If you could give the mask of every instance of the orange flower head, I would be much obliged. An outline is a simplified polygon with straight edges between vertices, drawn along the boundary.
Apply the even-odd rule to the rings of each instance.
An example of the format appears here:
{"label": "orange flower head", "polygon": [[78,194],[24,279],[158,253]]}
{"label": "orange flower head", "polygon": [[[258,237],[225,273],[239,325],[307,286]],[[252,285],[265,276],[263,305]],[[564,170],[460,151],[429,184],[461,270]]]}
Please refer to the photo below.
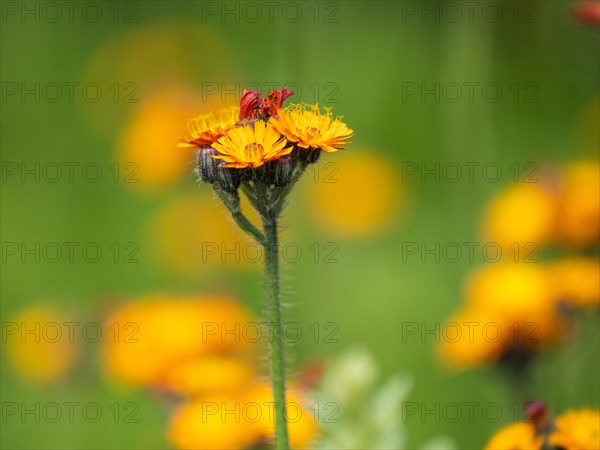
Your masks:
{"label": "orange flower head", "polygon": [[536,435],[536,431],[534,425],[530,423],[514,423],[499,430],[490,440],[484,448],[484,450],[498,450],[503,449],[526,450],[537,450],[541,449],[544,440],[543,436]]}
{"label": "orange flower head", "polygon": [[[489,264],[479,269],[471,275],[466,287],[466,299],[470,307],[487,311],[497,318],[497,322],[505,324],[506,332],[502,334],[510,344],[518,343],[537,348],[552,345],[562,338],[565,331],[563,319],[559,312],[555,295],[555,289],[548,270],[538,264],[502,262],[495,264]],[[524,331],[516,334],[511,332],[511,325],[519,326]]]}
{"label": "orange flower head", "polygon": [[318,149],[329,152],[346,149],[342,146],[351,143],[347,140],[353,137],[354,133],[339,117],[333,118],[330,108],[326,108],[323,114],[318,105],[293,104],[288,107],[277,111],[277,117],[271,117],[270,122],[275,129],[285,136],[288,141],[293,142],[299,147],[306,149]]}
{"label": "orange flower head", "polygon": [[[446,322],[445,329],[457,334],[449,336],[441,341],[438,349],[442,362],[446,365],[458,371],[471,367],[487,364],[498,359],[506,349],[512,336],[509,332],[505,318],[488,309],[470,306],[457,313]],[[502,330],[500,336],[505,336],[504,340],[493,335],[497,329]],[[487,331],[482,331],[484,326]],[[490,330],[488,335],[488,327]]]}
{"label": "orange flower head", "polygon": [[252,367],[243,360],[239,354],[214,354],[184,360],[172,365],[166,373],[163,385],[168,391],[190,396],[196,396],[221,393],[232,393],[243,389],[256,377]]}
{"label": "orange flower head", "polygon": [[483,232],[485,239],[498,244],[506,255],[510,254],[510,249],[516,244],[518,248],[527,249],[532,245],[541,246],[553,241],[556,235],[557,203],[555,196],[549,191],[545,185],[539,184],[518,183],[505,189],[490,202],[483,221]]}
{"label": "orange flower head", "polygon": [[188,401],[175,410],[170,420],[168,435],[175,448],[183,450],[207,449],[242,449],[249,448],[257,444],[261,439],[261,431],[255,420],[248,420],[246,410],[250,414],[254,412],[253,404],[248,410],[244,409],[245,405],[237,394],[212,394]]}
{"label": "orange flower head", "polygon": [[283,138],[279,132],[266,122],[259,120],[251,124],[244,125],[231,129],[228,133],[213,144],[213,148],[220,153],[213,158],[222,160],[224,163],[222,167],[231,168],[243,168],[250,167],[255,168],[260,166],[269,161],[278,159],[282,156],[287,155],[293,150],[292,146],[286,148],[287,141]]}
{"label": "orange flower head", "polygon": [[[313,413],[310,409],[311,402],[304,392],[296,388],[292,382],[286,392],[286,413],[288,417],[288,426],[290,446],[295,449],[314,448],[311,444],[318,434],[318,427]],[[271,387],[259,381],[245,390],[245,398],[241,403],[248,408],[255,405],[259,407],[257,416],[259,419],[254,422],[263,440],[271,441],[274,435],[275,417],[277,406],[274,402]]]}
{"label": "orange flower head", "polygon": [[190,120],[188,123],[189,136],[183,139],[179,146],[184,148],[191,147],[205,147],[210,146],[216,141],[224,135],[237,124],[239,113],[239,107],[228,107],[215,114],[212,113],[201,115]]}
{"label": "orange flower head", "polygon": [[169,384],[173,377],[179,380],[179,376],[187,383],[187,375],[177,375],[183,371],[187,374],[197,369],[181,367],[187,362],[224,353],[231,354],[243,353],[250,350],[249,343],[238,339],[234,336],[222,336],[220,332],[213,333],[216,324],[224,328],[231,329],[238,325],[242,326],[250,321],[249,313],[236,302],[227,298],[211,297],[190,298],[170,296],[153,296],[120,306],[110,314],[106,321],[107,333],[116,333],[117,339],[105,340],[103,354],[107,375],[118,382],[132,386],[151,386]]}
{"label": "orange flower head", "polygon": [[600,164],[593,161],[575,161],[567,166],[564,173],[564,179],[559,200],[559,215],[558,232],[564,243],[576,249],[584,249],[592,247],[600,241]]}
{"label": "orange flower head", "polygon": [[598,410],[584,409],[579,410],[570,410],[565,413],[556,419],[555,423],[556,429],[549,437],[549,444],[568,450],[583,449],[600,449],[600,413]]}
{"label": "orange flower head", "polygon": [[557,296],[560,300],[577,307],[586,308],[600,307],[600,263],[596,258],[580,257],[567,258],[556,262],[550,265],[549,269],[552,281],[555,286]]}

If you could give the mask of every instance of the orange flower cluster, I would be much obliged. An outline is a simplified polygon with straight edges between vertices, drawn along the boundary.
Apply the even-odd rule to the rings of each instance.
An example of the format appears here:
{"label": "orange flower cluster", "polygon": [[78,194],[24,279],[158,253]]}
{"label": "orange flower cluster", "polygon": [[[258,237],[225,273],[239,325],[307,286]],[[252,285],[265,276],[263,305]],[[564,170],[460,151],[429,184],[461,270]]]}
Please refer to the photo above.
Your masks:
{"label": "orange flower cluster", "polygon": [[[179,449],[211,449],[215,448],[244,449],[272,440],[274,424],[273,404],[269,386],[260,379],[255,366],[255,339],[245,338],[241,330],[256,330],[258,325],[247,310],[231,299],[214,297],[190,298],[150,297],[118,307],[105,321],[115,338],[107,341],[104,348],[104,358],[108,375],[116,381],[134,386],[149,388],[182,399],[172,412],[168,432],[170,440]],[[291,390],[288,395],[288,409],[295,420],[289,423],[291,442],[295,448],[302,448],[309,444],[318,430],[308,407],[308,400],[302,392]]]}
{"label": "orange flower cluster", "polygon": [[[525,361],[537,350],[556,344],[563,338],[568,327],[566,310],[600,306],[600,262],[584,253],[573,254],[571,249],[582,250],[592,248],[598,241],[600,231],[600,167],[596,164],[580,162],[568,166],[553,193],[542,184],[519,184],[508,189],[491,202],[484,223],[485,234],[503,250],[503,258],[497,262],[480,268],[469,277],[465,291],[465,307],[448,321],[457,329],[456,338],[443,339],[440,350],[443,360],[453,366],[466,367],[518,357]],[[566,257],[552,261],[542,261],[540,250],[553,243],[571,251]]]}
{"label": "orange flower cluster", "polygon": [[294,93],[285,88],[271,91],[266,98],[261,99],[258,92],[245,90],[242,94],[239,108],[229,108],[218,113],[199,116],[189,122],[189,134],[179,145],[183,147],[198,148],[198,173],[202,181],[212,184],[229,191],[236,191],[242,180],[257,180],[281,186],[288,184],[296,170],[316,161],[321,151],[332,152],[343,149],[354,133],[339,117],[334,118],[329,108],[322,112],[318,105],[297,104],[283,109],[283,102]]}

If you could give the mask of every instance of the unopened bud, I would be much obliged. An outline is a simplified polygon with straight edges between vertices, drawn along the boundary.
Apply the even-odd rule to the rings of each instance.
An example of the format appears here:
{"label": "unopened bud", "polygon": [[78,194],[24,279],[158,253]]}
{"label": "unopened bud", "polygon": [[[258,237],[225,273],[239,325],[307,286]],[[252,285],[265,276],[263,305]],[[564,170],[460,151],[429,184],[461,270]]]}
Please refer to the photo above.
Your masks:
{"label": "unopened bud", "polygon": [[256,169],[256,175],[258,179],[269,185],[284,186],[289,183],[298,164],[298,160],[289,155],[285,155],[275,160],[268,162]]}
{"label": "unopened bud", "polygon": [[230,192],[235,192],[239,188],[241,177],[241,169],[229,168],[222,167],[222,162],[212,157],[218,154],[216,150],[209,147],[201,149],[198,153],[198,160],[197,173],[202,181],[211,184],[216,184],[223,189]]}
{"label": "unopened bud", "polygon": [[314,149],[310,149],[298,148],[297,153],[299,158],[302,163],[307,164],[313,164],[317,162],[322,152],[319,148]]}
{"label": "unopened bud", "polygon": [[275,165],[274,172],[274,184],[278,186],[284,186],[290,182],[293,173],[296,165],[292,157],[288,155],[286,155],[274,161]]}
{"label": "unopened bud", "polygon": [[216,170],[220,162],[211,156],[217,155],[217,151],[210,147],[206,147],[199,150],[197,157],[197,173],[202,181],[211,184],[215,181],[216,177]]}
{"label": "unopened bud", "polygon": [[232,168],[225,168],[219,165],[216,170],[217,178],[215,183],[225,190],[231,192],[236,192],[240,185],[241,181],[242,173],[245,169]]}
{"label": "unopened bud", "polygon": [[537,432],[542,432],[548,428],[550,424],[550,413],[547,406],[544,402],[539,400],[531,401],[525,403],[524,408],[524,412],[526,421],[533,423],[535,428]]}

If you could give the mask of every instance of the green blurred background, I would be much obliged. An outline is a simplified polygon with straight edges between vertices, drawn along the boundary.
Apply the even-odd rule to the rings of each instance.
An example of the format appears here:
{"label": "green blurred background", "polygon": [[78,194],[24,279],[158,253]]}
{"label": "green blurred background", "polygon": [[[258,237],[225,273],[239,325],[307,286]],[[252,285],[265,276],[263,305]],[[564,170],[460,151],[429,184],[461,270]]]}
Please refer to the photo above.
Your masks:
{"label": "green blurred background", "polygon": [[[376,225],[354,233],[338,233],[311,212],[315,180],[307,175],[295,193],[285,217],[284,240],[296,242],[305,252],[298,262],[282,264],[286,319],[303,324],[336,322],[338,344],[303,339],[289,350],[291,372],[312,358],[334,356],[353,344],[364,344],[376,358],[383,379],[398,371],[410,374],[415,384],[408,400],[429,405],[453,402],[498,402],[504,414],[497,423],[464,417],[455,423],[442,418],[411,416],[406,419],[409,447],[418,447],[429,437],[442,434],[454,438],[460,448],[480,448],[495,429],[511,421],[516,398],[498,372],[485,368],[454,374],[440,366],[433,337],[403,339],[402,322],[424,323],[431,329],[459,307],[465,275],[484,260],[478,252],[474,262],[465,257],[456,262],[402,256],[404,243],[467,242],[479,239],[479,219],[487,201],[514,177],[510,165],[532,161],[565,161],[598,155],[599,33],[573,19],[571,1],[493,2],[503,13],[497,22],[484,18],[482,1],[470,21],[464,2],[460,21],[439,2],[362,1],[296,3],[283,13],[286,2],[280,2],[269,21],[267,5],[258,2],[264,16],[253,24],[254,12],[235,2],[145,1],[140,2],[97,2],[84,15],[82,1],[70,21],[66,4],[59,2],[63,17],[53,24],[54,12],[39,2],[2,2],[1,57],[2,243],[97,242],[105,253],[98,263],[88,263],[76,252],[75,261],[37,262],[3,253],[1,281],[1,320],[8,321],[25,305],[47,302],[83,321],[98,321],[109,304],[149,293],[182,294],[222,291],[232,293],[260,316],[262,286],[259,268],[240,268],[233,262],[185,272],[166,264],[156,243],[158,234],[178,234],[181,230],[151,227],[159,210],[179,199],[197,195],[210,198],[210,188],[197,185],[191,171],[191,154],[179,174],[157,183],[144,183],[144,166],[140,166],[140,183],[128,184],[111,169],[134,159],[124,154],[123,137],[143,107],[160,92],[179,91],[188,110],[201,112],[233,100],[233,95],[223,98],[222,82],[228,90],[264,83],[301,86],[301,101],[319,101],[343,116],[356,134],[349,152],[323,157],[321,165],[334,161],[343,177],[345,160],[373,155],[396,176],[384,200],[362,195],[355,206],[380,201],[386,206]],[[106,412],[99,423],[2,420],[2,448],[166,448],[165,413],[147,393],[123,390],[106,382],[98,355],[99,344],[86,344],[82,361],[68,380],[49,386],[30,384],[12,369],[2,351],[2,402],[101,402]],[[571,343],[541,356],[534,373],[533,394],[546,400],[554,411],[600,404],[597,316],[590,316],[587,326]],[[490,183],[477,170],[474,184],[464,177],[455,183],[406,175],[407,163],[433,163],[495,162],[504,170],[500,180]],[[457,101],[406,94],[406,88],[435,83],[497,83],[503,90],[498,102],[486,101],[479,87],[472,102],[464,95]],[[35,164],[77,162],[73,183],[64,172],[56,183],[4,172],[24,163]],[[98,83],[103,93],[97,102],[86,100],[77,86],[72,102],[65,93],[54,103],[50,83]],[[139,424],[116,423],[106,411],[113,402],[140,404]],[[152,153],[160,139],[160,118],[135,137]],[[310,245],[335,244],[337,263],[313,262]],[[110,246],[117,242],[122,253],[126,243],[134,243],[137,263],[115,262]],[[87,182],[79,168],[90,162],[104,170],[98,182]],[[20,92],[40,82],[40,100]],[[352,190],[370,192],[372,180],[367,176]],[[420,15],[424,8],[442,8],[440,17]],[[39,8],[39,15],[20,16],[23,8]],[[240,12],[220,17],[224,7]],[[103,16],[93,22],[97,9]]]}

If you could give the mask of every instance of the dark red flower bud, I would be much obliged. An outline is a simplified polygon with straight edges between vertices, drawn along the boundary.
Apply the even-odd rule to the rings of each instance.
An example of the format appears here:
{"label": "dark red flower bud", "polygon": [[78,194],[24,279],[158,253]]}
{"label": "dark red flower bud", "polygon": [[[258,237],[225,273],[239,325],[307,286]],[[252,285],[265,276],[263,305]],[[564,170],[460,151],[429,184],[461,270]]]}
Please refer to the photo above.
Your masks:
{"label": "dark red flower bud", "polygon": [[539,400],[535,400],[526,402],[524,406],[525,421],[528,422],[533,423],[535,428],[538,432],[542,432],[548,428],[550,424],[550,413],[546,405],[543,401]]}
{"label": "dark red flower bud", "polygon": [[286,85],[281,91],[281,102],[280,106],[286,99],[294,95],[294,91],[289,90]]}
{"label": "dark red flower bud", "polygon": [[281,108],[283,103],[286,99],[294,94],[294,92],[285,87],[281,90],[273,89],[268,95],[266,99],[262,99],[260,107],[262,113],[265,117],[269,117],[276,114],[277,110]]}
{"label": "dark red flower bud", "polygon": [[260,95],[257,91],[249,90],[244,90],[241,97],[240,102],[240,120],[252,120],[257,118],[260,103]]}

